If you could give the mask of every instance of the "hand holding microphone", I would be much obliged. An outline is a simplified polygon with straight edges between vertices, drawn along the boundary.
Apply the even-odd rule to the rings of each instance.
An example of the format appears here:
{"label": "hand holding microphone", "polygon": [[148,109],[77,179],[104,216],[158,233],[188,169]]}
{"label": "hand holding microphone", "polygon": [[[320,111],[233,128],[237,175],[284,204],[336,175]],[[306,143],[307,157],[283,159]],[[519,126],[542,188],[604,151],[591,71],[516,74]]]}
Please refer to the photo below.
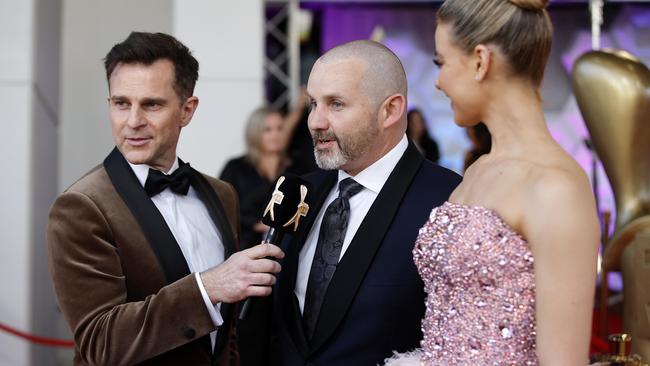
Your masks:
{"label": "hand holding microphone", "polygon": [[284,254],[280,248],[272,244],[264,243],[251,248],[235,253],[222,263],[200,274],[201,280],[212,303],[234,303],[253,296],[267,296],[271,294],[271,287],[276,281],[274,274],[280,272],[281,268],[280,264],[271,258],[283,259]]}
{"label": "hand holding microphone", "polygon": [[[307,201],[309,194],[309,184],[305,181],[295,176],[289,175],[284,175],[279,177],[275,183],[275,187],[263,214],[262,223],[271,227],[264,237],[263,244],[257,246],[267,245],[279,249],[276,245],[280,244],[285,233],[297,231],[303,218],[307,215],[309,208]],[[266,284],[267,291],[262,295],[252,295],[255,296],[268,296],[271,292],[271,287],[275,282],[275,278],[274,274],[279,272],[280,265],[271,258],[265,259],[274,262],[278,267],[271,268],[278,271],[270,271],[264,274],[273,277],[270,284]],[[252,305],[252,299],[247,299],[242,307],[239,318],[244,320]]]}

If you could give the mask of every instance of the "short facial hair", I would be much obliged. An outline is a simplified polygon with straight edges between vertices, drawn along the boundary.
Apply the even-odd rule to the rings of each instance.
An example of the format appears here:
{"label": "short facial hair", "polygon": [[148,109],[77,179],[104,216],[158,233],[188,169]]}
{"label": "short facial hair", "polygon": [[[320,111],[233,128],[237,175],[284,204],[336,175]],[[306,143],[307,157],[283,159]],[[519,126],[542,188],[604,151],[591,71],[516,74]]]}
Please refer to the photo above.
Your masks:
{"label": "short facial hair", "polygon": [[[355,134],[351,134],[346,136],[338,136],[330,130],[324,131],[313,131],[312,136],[314,144],[314,154],[316,162],[319,168],[327,170],[331,170],[338,169],[349,162],[357,160],[369,151],[379,132],[378,128],[373,122],[377,118],[372,118],[366,125],[355,131]],[[330,140],[336,142],[336,147],[326,150],[319,150],[317,147],[318,140]]]}

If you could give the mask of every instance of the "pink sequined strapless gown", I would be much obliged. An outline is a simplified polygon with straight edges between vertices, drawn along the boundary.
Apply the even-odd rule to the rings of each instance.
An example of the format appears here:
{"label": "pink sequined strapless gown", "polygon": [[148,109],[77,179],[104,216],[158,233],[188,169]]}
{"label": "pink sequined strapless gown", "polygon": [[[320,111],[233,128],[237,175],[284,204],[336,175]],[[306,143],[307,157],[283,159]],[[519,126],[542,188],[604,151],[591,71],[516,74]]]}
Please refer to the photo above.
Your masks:
{"label": "pink sequined strapless gown", "polygon": [[429,219],[420,231],[414,250],[414,259],[424,283],[427,294],[425,317],[422,322],[423,339],[421,343],[420,361],[424,365],[538,365],[535,349],[536,334],[534,264],[532,253],[527,242],[501,219],[495,211],[489,209],[446,202],[432,211]]}

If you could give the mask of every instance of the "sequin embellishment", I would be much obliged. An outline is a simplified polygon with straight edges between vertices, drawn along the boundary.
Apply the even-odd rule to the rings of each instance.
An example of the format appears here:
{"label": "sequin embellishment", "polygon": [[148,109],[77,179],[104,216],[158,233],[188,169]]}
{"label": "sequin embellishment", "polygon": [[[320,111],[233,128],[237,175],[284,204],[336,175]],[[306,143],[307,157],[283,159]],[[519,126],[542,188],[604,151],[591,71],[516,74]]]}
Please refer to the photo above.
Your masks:
{"label": "sequin embellishment", "polygon": [[425,285],[427,296],[425,317],[422,322],[422,361],[424,365],[538,365],[535,350],[535,291],[533,255],[527,242],[501,219],[495,211],[484,208],[447,202],[432,211],[429,220],[420,231],[413,253],[415,262]]}

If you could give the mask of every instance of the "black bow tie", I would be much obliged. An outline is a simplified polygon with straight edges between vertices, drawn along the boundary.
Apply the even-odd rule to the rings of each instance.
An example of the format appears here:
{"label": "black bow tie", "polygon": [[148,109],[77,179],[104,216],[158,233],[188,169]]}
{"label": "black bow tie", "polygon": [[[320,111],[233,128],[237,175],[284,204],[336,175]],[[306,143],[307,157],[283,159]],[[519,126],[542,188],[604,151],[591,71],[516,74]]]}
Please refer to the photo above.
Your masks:
{"label": "black bow tie", "polygon": [[182,163],[171,175],[167,175],[157,170],[150,169],[146,180],[144,188],[149,197],[151,197],[161,192],[169,187],[175,193],[183,195],[187,195],[190,185],[190,179],[192,170],[189,163]]}

